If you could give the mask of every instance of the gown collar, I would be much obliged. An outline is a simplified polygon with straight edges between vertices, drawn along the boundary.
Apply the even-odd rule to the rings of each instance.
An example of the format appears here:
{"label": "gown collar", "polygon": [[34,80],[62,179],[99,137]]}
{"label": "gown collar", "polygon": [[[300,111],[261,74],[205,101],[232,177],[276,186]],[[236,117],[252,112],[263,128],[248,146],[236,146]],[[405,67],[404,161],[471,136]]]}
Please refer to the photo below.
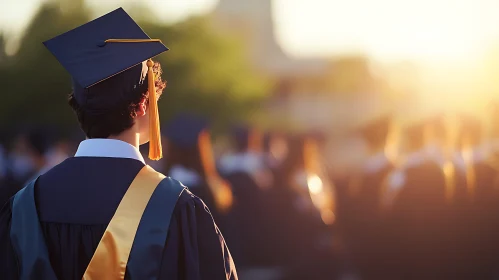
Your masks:
{"label": "gown collar", "polygon": [[88,139],[81,142],[75,155],[75,157],[100,157],[123,158],[127,158],[134,159],[140,161],[145,164],[144,159],[140,152],[137,148],[126,142],[120,140],[112,139]]}

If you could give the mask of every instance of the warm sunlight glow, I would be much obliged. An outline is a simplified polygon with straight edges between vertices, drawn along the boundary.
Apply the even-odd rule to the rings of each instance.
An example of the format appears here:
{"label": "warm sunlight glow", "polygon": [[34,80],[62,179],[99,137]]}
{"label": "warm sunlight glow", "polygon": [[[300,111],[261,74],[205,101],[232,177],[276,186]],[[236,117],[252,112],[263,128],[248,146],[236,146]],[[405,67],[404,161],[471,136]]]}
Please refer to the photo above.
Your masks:
{"label": "warm sunlight glow", "polygon": [[324,210],[322,211],[321,212],[321,218],[325,225],[331,225],[335,222],[336,218],[335,214],[330,210]]}
{"label": "warm sunlight glow", "polygon": [[315,195],[320,194],[323,190],[323,184],[321,179],[316,175],[313,175],[308,178],[308,186],[310,193]]}
{"label": "warm sunlight glow", "polygon": [[274,11],[277,18],[279,39],[283,46],[291,53],[302,56],[306,56],[312,53],[331,54],[341,52],[365,52],[380,59],[412,59],[428,61],[439,60],[443,61],[468,60],[485,46],[483,45],[499,38],[499,17],[495,16],[499,8],[499,1],[481,0],[465,0],[456,2],[452,0],[429,0],[407,1],[387,0],[367,1],[369,0],[333,1],[314,0],[302,1],[275,0]]}

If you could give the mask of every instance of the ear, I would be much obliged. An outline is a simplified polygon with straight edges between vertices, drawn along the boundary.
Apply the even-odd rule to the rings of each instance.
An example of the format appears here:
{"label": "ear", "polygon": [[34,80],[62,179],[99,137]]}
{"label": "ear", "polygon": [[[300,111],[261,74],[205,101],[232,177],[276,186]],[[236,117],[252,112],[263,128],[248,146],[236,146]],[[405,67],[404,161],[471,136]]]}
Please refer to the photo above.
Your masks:
{"label": "ear", "polygon": [[138,105],[138,107],[136,113],[138,117],[143,116],[146,114],[147,108],[147,101],[145,97],[143,98],[142,98]]}

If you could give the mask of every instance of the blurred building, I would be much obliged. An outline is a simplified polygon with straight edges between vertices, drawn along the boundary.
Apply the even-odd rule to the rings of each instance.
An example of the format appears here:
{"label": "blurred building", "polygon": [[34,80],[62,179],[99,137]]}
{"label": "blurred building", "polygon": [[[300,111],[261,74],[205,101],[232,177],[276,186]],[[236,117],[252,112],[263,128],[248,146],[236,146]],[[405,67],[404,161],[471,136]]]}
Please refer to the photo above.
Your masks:
{"label": "blurred building", "polygon": [[275,24],[272,13],[272,0],[220,0],[213,14],[215,24],[218,29],[240,37],[246,45],[249,58],[257,69],[273,79],[275,85],[274,92],[268,106],[268,112],[272,115],[270,119],[279,120],[285,119],[294,126],[333,131],[341,130],[362,120],[365,113],[381,108],[379,94],[374,93],[375,81],[370,72],[368,59],[359,56],[345,57],[335,59],[323,58],[294,58],[287,55],[276,41],[275,30]]}

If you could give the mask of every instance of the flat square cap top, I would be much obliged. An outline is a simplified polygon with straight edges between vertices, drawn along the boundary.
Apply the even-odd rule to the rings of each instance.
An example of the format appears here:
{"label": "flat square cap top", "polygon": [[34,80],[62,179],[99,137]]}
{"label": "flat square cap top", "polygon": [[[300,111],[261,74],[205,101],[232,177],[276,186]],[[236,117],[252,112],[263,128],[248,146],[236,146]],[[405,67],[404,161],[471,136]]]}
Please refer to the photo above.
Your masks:
{"label": "flat square cap top", "polygon": [[121,7],[105,15],[67,32],[43,43],[70,74],[75,82],[83,88],[87,88],[106,79],[124,71],[138,64],[163,52],[169,49],[159,41],[153,42],[121,43],[119,42],[104,42],[109,39],[151,39]]}

